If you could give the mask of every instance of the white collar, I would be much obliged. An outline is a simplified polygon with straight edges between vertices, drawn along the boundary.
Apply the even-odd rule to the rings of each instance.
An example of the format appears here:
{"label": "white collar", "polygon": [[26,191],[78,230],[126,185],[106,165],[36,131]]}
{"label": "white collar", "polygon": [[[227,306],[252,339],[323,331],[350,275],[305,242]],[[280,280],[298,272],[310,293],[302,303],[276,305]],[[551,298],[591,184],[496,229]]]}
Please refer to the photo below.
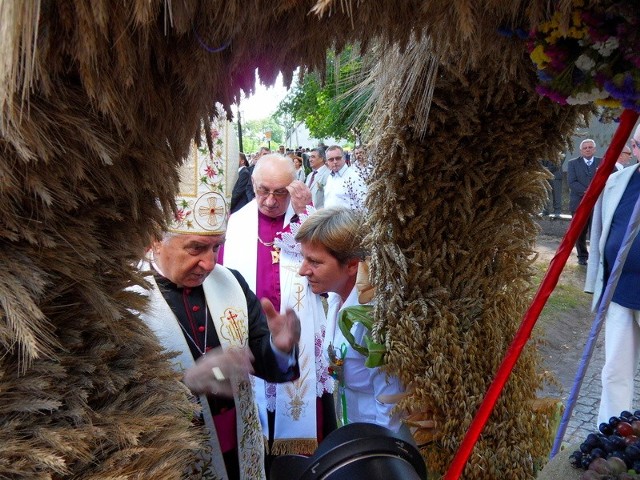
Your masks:
{"label": "white collar", "polygon": [[338,171],[336,172],[332,172],[331,175],[335,177],[336,176],[341,177],[345,174],[349,167],[346,163],[345,163],[342,168]]}

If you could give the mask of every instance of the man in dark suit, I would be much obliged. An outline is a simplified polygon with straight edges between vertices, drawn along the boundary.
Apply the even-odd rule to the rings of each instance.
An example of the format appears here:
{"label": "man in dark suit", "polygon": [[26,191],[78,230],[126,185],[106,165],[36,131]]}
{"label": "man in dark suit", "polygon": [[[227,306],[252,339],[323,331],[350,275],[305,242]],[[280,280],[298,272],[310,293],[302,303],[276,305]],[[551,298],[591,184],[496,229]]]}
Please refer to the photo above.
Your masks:
{"label": "man in dark suit", "polygon": [[239,164],[238,177],[232,191],[232,195],[230,207],[230,214],[240,209],[250,201],[246,193],[247,186],[250,182],[251,173],[249,170],[249,165],[245,153],[240,153]]}
{"label": "man in dark suit", "polygon": [[[580,202],[594,175],[601,162],[601,158],[595,156],[596,144],[594,140],[590,139],[585,139],[580,144],[580,156],[568,162],[568,181],[570,193],[570,200],[569,205],[572,216],[574,215]],[[587,223],[577,239],[576,246],[579,265],[587,266],[588,254],[588,250],[586,245],[586,241],[591,222],[591,215]]]}
{"label": "man in dark suit", "polygon": [[[260,157],[269,153],[270,153],[269,148],[263,146],[260,149],[257,155],[256,155],[248,168],[249,174],[249,179],[253,172],[255,166]],[[245,192],[247,197],[247,203],[251,201],[255,196],[253,185],[251,181],[247,181],[246,188]]]}

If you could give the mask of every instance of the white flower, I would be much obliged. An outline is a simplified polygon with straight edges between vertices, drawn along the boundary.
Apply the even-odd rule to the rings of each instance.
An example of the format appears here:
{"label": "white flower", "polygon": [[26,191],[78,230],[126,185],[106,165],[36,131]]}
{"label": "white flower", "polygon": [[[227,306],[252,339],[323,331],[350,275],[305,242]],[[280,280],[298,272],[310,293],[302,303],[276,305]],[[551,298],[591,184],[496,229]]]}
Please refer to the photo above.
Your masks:
{"label": "white flower", "polygon": [[599,99],[604,99],[609,97],[609,93],[605,91],[599,90],[598,88],[594,88],[589,92],[579,92],[573,95],[568,97],[566,100],[569,105],[578,105],[587,104]]}
{"label": "white flower", "polygon": [[575,64],[578,68],[584,72],[588,72],[592,70],[596,65],[595,61],[585,54],[582,54],[576,59]]}
{"label": "white flower", "polygon": [[619,40],[615,37],[609,37],[606,41],[602,42],[595,42],[592,47],[594,49],[601,55],[604,57],[610,56],[614,51],[618,49],[619,45]]}

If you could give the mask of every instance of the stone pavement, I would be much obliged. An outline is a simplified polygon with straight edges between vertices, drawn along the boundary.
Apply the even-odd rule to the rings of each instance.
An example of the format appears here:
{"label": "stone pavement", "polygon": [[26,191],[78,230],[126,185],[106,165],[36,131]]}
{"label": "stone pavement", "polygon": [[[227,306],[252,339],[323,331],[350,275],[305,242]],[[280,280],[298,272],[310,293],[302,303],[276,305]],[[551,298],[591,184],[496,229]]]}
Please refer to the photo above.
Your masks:
{"label": "stone pavement", "polygon": [[[578,444],[582,442],[590,432],[597,432],[597,418],[601,392],[601,385],[600,374],[604,361],[604,326],[598,340],[588,367],[570,419],[562,442],[569,444]],[[640,409],[640,394],[636,388],[633,405],[633,409]],[[570,385],[566,392],[563,392],[562,398],[566,408],[566,403],[571,392],[572,385]],[[640,385],[640,376],[636,373],[636,385]],[[576,372],[579,366],[576,365]]]}

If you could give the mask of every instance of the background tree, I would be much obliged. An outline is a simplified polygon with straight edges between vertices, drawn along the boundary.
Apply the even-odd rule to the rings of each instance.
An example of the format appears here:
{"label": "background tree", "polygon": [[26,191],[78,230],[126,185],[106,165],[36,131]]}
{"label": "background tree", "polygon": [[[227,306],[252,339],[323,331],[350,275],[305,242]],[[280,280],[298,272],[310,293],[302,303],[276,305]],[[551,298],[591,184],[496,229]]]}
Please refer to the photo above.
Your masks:
{"label": "background tree", "polygon": [[321,74],[316,72],[302,71],[298,80],[276,110],[275,114],[283,124],[286,117],[298,122],[304,122],[312,136],[316,138],[343,138],[353,142],[360,134],[364,126],[366,115],[362,114],[371,90],[361,83],[368,70],[367,57],[360,56],[358,44],[346,47],[338,56],[333,49],[327,51],[325,72]]}
{"label": "background tree", "polygon": [[275,115],[261,119],[246,121],[242,123],[243,135],[243,147],[246,153],[256,152],[262,146],[269,146],[269,142],[265,135],[266,132],[271,131],[271,149],[276,149],[279,144],[284,144],[285,138],[285,130]]}

